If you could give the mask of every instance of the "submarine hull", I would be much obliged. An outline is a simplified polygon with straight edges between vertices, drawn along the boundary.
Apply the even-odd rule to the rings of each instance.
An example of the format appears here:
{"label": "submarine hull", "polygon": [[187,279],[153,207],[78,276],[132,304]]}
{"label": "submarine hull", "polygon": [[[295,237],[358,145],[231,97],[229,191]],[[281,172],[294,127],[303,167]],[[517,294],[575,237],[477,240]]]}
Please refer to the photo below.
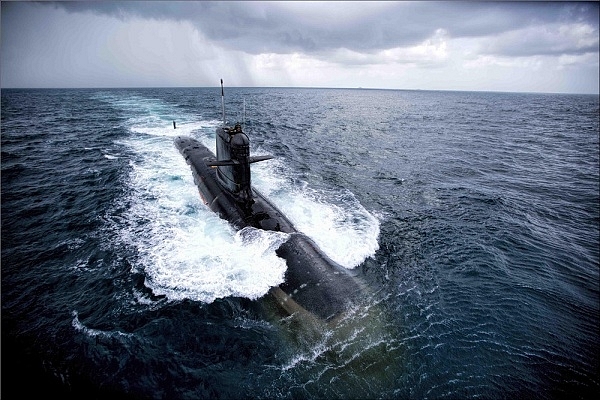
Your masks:
{"label": "submarine hull", "polygon": [[336,319],[361,298],[362,287],[348,270],[332,260],[308,237],[297,230],[289,219],[259,192],[252,187],[253,203],[249,206],[240,203],[234,196],[219,185],[216,169],[208,164],[215,161],[215,155],[205,146],[193,138],[178,136],[173,142],[190,166],[202,200],[211,210],[230,223],[237,229],[252,227],[265,230],[284,232],[291,235],[276,251],[277,255],[286,260],[287,266],[284,283],[268,292],[287,314],[299,313],[308,313],[322,321],[328,322]]}

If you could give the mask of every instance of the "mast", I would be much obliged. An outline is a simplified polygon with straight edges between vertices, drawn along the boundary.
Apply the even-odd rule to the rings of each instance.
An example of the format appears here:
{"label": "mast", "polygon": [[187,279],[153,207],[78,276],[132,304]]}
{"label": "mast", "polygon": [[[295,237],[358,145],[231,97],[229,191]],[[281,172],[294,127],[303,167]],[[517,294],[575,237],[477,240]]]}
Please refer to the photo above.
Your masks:
{"label": "mast", "polygon": [[223,79],[220,79],[221,85],[221,92],[222,108],[223,126],[226,126],[225,114],[224,99],[224,98]]}

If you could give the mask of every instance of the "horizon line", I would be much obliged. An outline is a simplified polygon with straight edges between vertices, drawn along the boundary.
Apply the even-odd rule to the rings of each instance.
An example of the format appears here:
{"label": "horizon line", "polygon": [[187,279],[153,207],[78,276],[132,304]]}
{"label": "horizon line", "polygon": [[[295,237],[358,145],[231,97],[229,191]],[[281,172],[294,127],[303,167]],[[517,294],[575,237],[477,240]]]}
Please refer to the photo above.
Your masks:
{"label": "horizon line", "polygon": [[[591,95],[600,96],[600,90],[596,92],[547,92],[525,91],[490,90],[482,89],[423,89],[391,88],[365,87],[330,87],[308,86],[228,86],[228,88],[241,89],[312,89],[335,90],[374,90],[397,91],[411,91],[434,92],[460,92],[483,93],[504,93],[527,94],[553,94],[576,95]],[[119,87],[115,86],[97,87],[92,86],[86,87],[47,87],[43,86],[31,87],[0,87],[0,91],[3,90],[100,90],[141,89],[200,89],[204,88],[209,89],[216,88],[220,88],[220,84],[213,86],[123,86]]]}

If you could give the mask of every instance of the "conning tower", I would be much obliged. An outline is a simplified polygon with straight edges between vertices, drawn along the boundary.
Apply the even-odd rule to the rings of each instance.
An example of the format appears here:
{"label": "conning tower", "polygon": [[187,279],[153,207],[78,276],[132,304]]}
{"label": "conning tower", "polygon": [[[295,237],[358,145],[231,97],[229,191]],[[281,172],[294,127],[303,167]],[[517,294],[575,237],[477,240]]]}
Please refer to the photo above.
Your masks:
{"label": "conning tower", "polygon": [[249,209],[254,203],[251,186],[251,177],[250,164],[256,162],[272,159],[272,156],[249,156],[249,138],[242,130],[240,124],[236,124],[233,128],[224,126],[216,128],[216,138],[217,160],[207,162],[207,165],[217,168],[217,177],[219,185],[233,195],[236,200],[245,209]]}
{"label": "conning tower", "polygon": [[248,203],[252,201],[249,144],[248,136],[243,132],[240,124],[236,124],[234,128],[224,127],[220,127],[216,129],[216,141],[217,161],[226,162],[226,165],[217,165],[217,175],[219,183],[235,197],[240,203]]}
{"label": "conning tower", "polygon": [[[217,180],[220,186],[232,195],[242,208],[248,211],[254,202],[251,187],[251,177],[250,164],[256,162],[266,160],[273,158],[272,156],[256,156],[250,157],[249,140],[248,136],[244,133],[239,123],[232,127],[225,126],[225,121],[224,102],[223,104],[223,126],[216,129],[216,145],[217,159],[207,162],[207,166],[217,167]],[[224,95],[222,85],[222,99]]]}

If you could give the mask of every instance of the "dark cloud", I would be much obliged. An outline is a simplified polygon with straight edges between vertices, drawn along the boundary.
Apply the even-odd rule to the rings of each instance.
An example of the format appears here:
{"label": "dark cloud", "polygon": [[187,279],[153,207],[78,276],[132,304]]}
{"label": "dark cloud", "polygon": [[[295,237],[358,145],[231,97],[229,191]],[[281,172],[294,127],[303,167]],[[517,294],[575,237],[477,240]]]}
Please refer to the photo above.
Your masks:
{"label": "dark cloud", "polygon": [[[8,87],[69,87],[200,86],[213,84],[219,76],[227,76],[232,85],[364,87],[376,87],[385,81],[388,88],[411,88],[526,91],[589,92],[598,82],[599,2],[403,2],[282,2],[106,1],[44,2],[6,1],[1,3],[0,85]],[[536,57],[522,60],[513,57]]]}
{"label": "dark cloud", "polygon": [[[493,36],[516,30],[550,24],[581,23],[591,25],[598,33],[598,3],[547,2],[392,2],[379,4],[352,2],[296,3],[293,8],[285,2],[204,2],[121,1],[117,2],[61,2],[53,4],[70,12],[91,12],[110,15],[124,19],[132,17],[189,21],[206,37],[230,49],[243,51],[250,54],[298,52],[316,54],[342,48],[363,53],[372,53],[380,50],[415,45],[431,37],[439,29],[445,30],[451,38]],[[531,36],[533,43],[518,41],[501,44],[490,45],[487,51],[510,55],[547,53],[547,38]],[[549,52],[574,51],[565,43],[566,49],[554,46]],[[354,10],[355,19],[339,15],[348,10]],[[576,51],[588,51],[582,48]]]}

